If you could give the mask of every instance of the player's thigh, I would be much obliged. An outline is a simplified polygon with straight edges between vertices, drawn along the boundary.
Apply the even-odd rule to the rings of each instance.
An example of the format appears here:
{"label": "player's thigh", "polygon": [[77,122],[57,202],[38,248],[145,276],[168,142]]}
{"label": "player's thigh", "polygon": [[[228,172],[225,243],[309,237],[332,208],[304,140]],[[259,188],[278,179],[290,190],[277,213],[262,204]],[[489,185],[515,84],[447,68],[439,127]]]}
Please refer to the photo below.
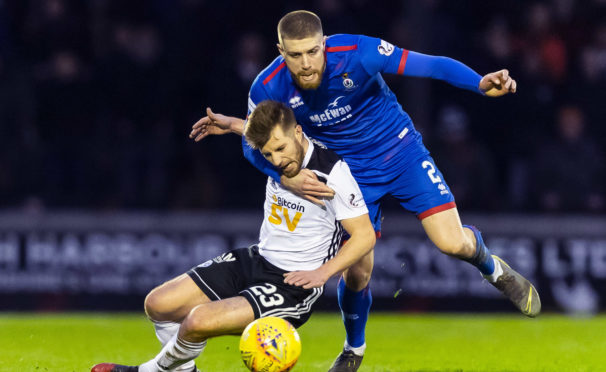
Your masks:
{"label": "player's thigh", "polygon": [[204,338],[214,337],[222,335],[241,334],[245,327],[255,319],[254,311],[248,300],[241,296],[237,296],[199,305],[192,309],[183,322],[182,333],[195,334]]}
{"label": "player's thigh", "polygon": [[211,301],[200,289],[198,285],[187,274],[183,274],[171,280],[170,280],[155,288],[148,294],[145,300],[145,310],[147,314],[151,319],[159,321],[181,321],[195,306],[206,303]]}
{"label": "player's thigh", "polygon": [[432,215],[427,217],[422,220],[423,227],[431,241],[443,252],[452,255],[467,257],[472,253],[473,247],[473,242],[465,232],[460,219],[458,212],[456,208],[452,208]]}
{"label": "player's thigh", "polygon": [[443,176],[435,164],[431,156],[424,154],[420,154],[417,158],[409,162],[406,169],[397,178],[393,180],[390,186],[391,189],[390,194],[395,197],[405,209],[415,214],[421,220],[439,212],[455,208],[454,197]]}

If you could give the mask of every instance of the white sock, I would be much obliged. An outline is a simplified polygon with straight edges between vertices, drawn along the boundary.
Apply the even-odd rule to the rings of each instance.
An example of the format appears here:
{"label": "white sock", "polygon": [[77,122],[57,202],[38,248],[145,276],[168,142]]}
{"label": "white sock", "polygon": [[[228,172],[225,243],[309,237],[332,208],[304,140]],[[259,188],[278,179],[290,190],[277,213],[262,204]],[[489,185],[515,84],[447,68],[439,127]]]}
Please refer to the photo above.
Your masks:
{"label": "white sock", "polygon": [[345,340],[344,346],[344,350],[351,351],[355,354],[359,356],[363,356],[366,348],[366,343],[358,347],[353,347],[348,344],[347,340]]}
{"label": "white sock", "polygon": [[492,274],[488,275],[484,275],[484,278],[488,280],[489,282],[494,283],[495,283],[498,278],[503,274],[503,270],[501,264],[501,262],[493,257],[495,268]]}
{"label": "white sock", "polygon": [[168,321],[158,321],[152,320],[155,330],[156,335],[162,346],[165,346],[167,342],[169,342],[172,337],[178,332],[180,325],[179,323]]}
{"label": "white sock", "polygon": [[[198,343],[189,342],[178,338],[176,333],[155,358],[139,366],[139,372],[154,372],[177,371],[182,370],[184,364],[192,361],[200,355],[206,345],[206,341]],[[193,368],[193,363],[189,369]]]}
{"label": "white sock", "polygon": [[[158,321],[152,320],[155,330],[156,335],[163,347],[178,333],[180,325],[179,323],[168,321]],[[183,371],[191,371],[195,365],[195,361],[191,360],[175,369],[176,372]]]}

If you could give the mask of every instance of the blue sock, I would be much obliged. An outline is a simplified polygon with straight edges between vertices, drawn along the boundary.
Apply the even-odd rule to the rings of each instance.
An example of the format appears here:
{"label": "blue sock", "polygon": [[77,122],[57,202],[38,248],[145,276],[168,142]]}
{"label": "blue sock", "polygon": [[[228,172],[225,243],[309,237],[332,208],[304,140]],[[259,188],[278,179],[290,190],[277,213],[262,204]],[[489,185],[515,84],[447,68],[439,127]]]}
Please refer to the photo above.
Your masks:
{"label": "blue sock", "polygon": [[468,228],[473,231],[474,235],[476,239],[476,251],[474,255],[470,258],[466,260],[478,268],[483,275],[489,275],[493,273],[495,269],[495,264],[493,259],[491,253],[484,243],[480,232],[475,226],[469,225],[463,225],[464,228]]}
{"label": "blue sock", "polygon": [[372,302],[372,296],[369,286],[358,292],[353,291],[346,287],[343,277],[339,279],[337,291],[339,307],[340,307],[346,332],[347,343],[352,347],[359,347],[365,344],[365,327],[367,322],[368,316]]}

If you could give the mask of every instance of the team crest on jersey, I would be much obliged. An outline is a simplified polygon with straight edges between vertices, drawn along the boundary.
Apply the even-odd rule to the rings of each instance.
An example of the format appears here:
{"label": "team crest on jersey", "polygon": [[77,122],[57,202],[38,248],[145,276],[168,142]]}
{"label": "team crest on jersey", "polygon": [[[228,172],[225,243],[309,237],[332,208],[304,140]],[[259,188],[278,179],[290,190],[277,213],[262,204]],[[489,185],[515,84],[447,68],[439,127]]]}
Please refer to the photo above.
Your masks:
{"label": "team crest on jersey", "polygon": [[217,263],[230,262],[235,261],[236,259],[231,252],[229,253],[225,253],[213,259],[213,261]]}
{"label": "team crest on jersey", "polygon": [[291,108],[295,109],[296,108],[302,106],[304,103],[301,98],[299,95],[292,97],[289,101]]}
{"label": "team crest on jersey", "polygon": [[343,86],[347,89],[353,89],[355,86],[354,81],[350,78],[348,77],[348,73],[344,73],[343,75],[342,73],[343,82]]}
{"label": "team crest on jersey", "polygon": [[390,56],[393,52],[395,49],[394,45],[393,45],[390,43],[383,40],[381,40],[381,42],[378,48],[379,53],[386,56]]}
{"label": "team crest on jersey", "polygon": [[356,195],[352,193],[349,197],[349,203],[354,207],[359,207],[361,204],[362,200],[362,196],[360,195]]}

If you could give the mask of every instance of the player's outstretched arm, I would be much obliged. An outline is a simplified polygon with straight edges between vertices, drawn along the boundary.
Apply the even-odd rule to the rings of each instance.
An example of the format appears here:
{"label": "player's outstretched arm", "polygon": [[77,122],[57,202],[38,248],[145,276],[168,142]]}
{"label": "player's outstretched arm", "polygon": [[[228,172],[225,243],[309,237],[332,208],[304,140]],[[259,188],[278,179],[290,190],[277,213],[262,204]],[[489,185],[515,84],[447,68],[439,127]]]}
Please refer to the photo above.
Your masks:
{"label": "player's outstretched arm", "polygon": [[209,135],[221,135],[229,133],[234,133],[243,136],[244,120],[235,117],[231,117],[216,113],[214,113],[210,108],[206,108],[207,116],[203,117],[193,125],[189,137],[197,142],[203,139]]}
{"label": "player's outstretched arm", "polygon": [[516,81],[509,76],[509,71],[506,69],[504,69],[499,71],[487,74],[483,76],[479,84],[479,89],[486,95],[492,97],[498,97],[510,93],[515,93],[517,89]]}
{"label": "player's outstretched arm", "polygon": [[324,206],[323,198],[330,199],[334,197],[335,192],[325,184],[319,181],[315,173],[307,169],[302,169],[297,175],[291,178],[282,175],[280,179],[281,184],[292,192],[318,205]]}
{"label": "player's outstretched arm", "polygon": [[345,230],[350,234],[350,238],[340,249],[336,256],[317,269],[310,271],[297,271],[284,274],[284,282],[291,285],[301,286],[306,289],[313,288],[322,287],[329,278],[340,273],[358,261],[373,249],[376,241],[375,232],[369,219],[368,213],[357,217],[346,219],[340,221]]}
{"label": "player's outstretched arm", "polygon": [[483,77],[478,74],[472,69],[461,62],[447,57],[427,55],[411,51],[408,55],[404,75],[420,77],[428,77],[444,81],[454,86],[465,89],[478,92],[491,97],[498,97],[510,93],[516,93],[517,83],[509,75],[509,71],[505,69],[487,74]]}

